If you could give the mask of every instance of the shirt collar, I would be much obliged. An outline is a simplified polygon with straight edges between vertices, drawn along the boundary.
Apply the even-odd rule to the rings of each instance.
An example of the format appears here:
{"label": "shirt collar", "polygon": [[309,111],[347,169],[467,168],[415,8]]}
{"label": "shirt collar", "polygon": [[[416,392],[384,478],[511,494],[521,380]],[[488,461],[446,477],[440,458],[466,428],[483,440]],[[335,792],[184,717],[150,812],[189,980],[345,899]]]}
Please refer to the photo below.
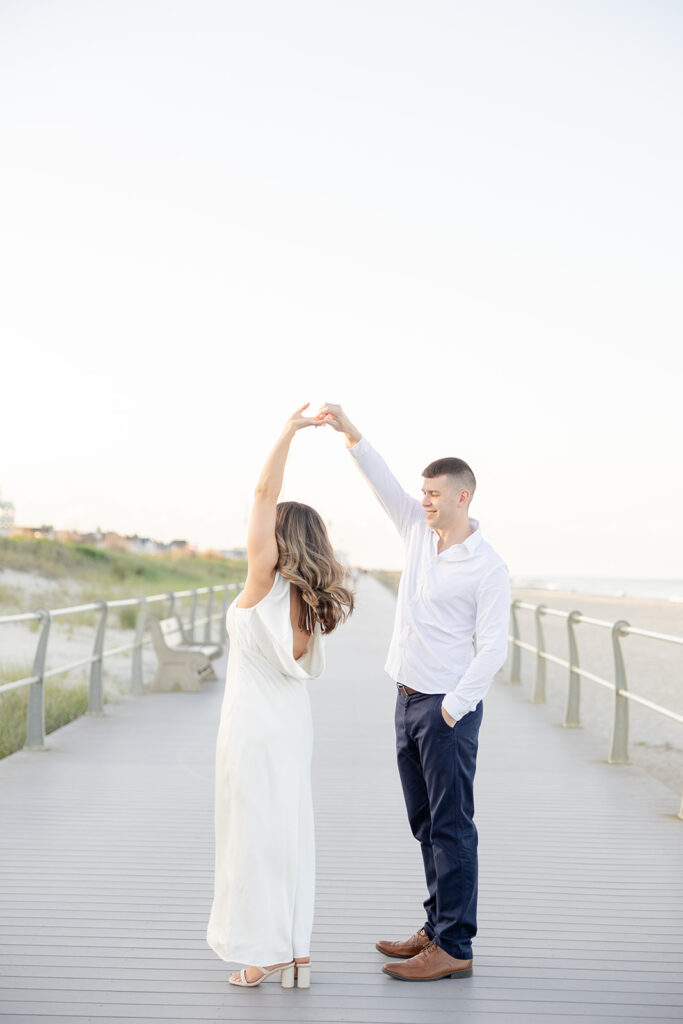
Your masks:
{"label": "shirt collar", "polygon": [[[476,552],[480,545],[482,538],[479,521],[472,517],[468,517],[468,521],[470,528],[473,532],[462,542],[450,546],[439,556],[449,560],[460,560],[471,556]],[[429,527],[432,537],[432,543],[435,549],[438,542],[438,535],[433,527]]]}

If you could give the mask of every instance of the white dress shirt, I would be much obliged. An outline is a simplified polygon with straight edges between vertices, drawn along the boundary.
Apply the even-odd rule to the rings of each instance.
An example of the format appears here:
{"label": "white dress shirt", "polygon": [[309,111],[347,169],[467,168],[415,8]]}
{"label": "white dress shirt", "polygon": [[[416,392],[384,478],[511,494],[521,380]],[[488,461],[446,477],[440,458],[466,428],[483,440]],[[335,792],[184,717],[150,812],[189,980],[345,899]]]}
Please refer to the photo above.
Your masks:
{"label": "white dress shirt", "polygon": [[508,566],[482,536],[478,520],[469,518],[472,533],[461,543],[455,544],[438,553],[439,535],[427,522],[421,502],[407,493],[393,475],[384,460],[365,437],[349,449],[360,470],[399,532],[406,546],[406,560],[399,587],[394,627],[385,669],[393,679],[421,692],[446,694],[442,706],[456,721],[478,705],[507,656],[511,590]]}

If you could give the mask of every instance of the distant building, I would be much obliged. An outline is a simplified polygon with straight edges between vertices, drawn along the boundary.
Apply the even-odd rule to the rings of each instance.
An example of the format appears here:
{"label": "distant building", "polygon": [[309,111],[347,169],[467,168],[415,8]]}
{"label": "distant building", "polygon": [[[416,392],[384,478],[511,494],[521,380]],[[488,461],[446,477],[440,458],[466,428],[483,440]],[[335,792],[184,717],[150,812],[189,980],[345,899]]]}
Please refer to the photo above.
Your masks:
{"label": "distant building", "polygon": [[106,550],[124,552],[128,552],[131,550],[129,542],[127,538],[114,531],[109,531],[104,534],[103,542],[103,546]]}
{"label": "distant building", "polygon": [[0,536],[11,536],[14,531],[15,526],[14,522],[15,514],[15,508],[12,502],[0,500]]}
{"label": "distant building", "polygon": [[166,547],[172,556],[194,556],[198,555],[198,548],[185,540],[179,540],[177,539],[172,541]]}
{"label": "distant building", "polygon": [[237,548],[227,549],[222,549],[218,551],[218,554],[225,559],[238,560],[244,560],[247,556],[246,548],[238,547]]}
{"label": "distant building", "polygon": [[15,525],[11,536],[18,537],[24,537],[53,540],[55,539],[55,531],[52,525],[44,524],[39,527],[32,527]]}
{"label": "distant building", "polygon": [[130,551],[137,554],[156,554],[160,552],[162,545],[158,542],[148,537],[141,537],[138,535],[127,535],[126,539],[128,542]]}
{"label": "distant building", "polygon": [[104,544],[104,535],[100,528],[98,527],[95,532],[81,533],[76,533],[76,542],[79,543],[101,548]]}

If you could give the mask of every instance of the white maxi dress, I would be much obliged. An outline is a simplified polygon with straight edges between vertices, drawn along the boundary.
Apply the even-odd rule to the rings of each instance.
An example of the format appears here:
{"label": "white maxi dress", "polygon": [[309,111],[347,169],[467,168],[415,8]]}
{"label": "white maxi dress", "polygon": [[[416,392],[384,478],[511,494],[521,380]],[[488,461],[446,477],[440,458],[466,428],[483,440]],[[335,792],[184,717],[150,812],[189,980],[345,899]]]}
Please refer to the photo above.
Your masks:
{"label": "white maxi dress", "polygon": [[264,966],[310,955],[315,883],[315,849],[311,781],[313,730],[307,680],[318,676],[324,669],[323,635],[317,622],[304,654],[297,661],[294,657],[290,607],[290,583],[277,571],[270,592],[252,608],[239,608],[234,600],[227,610],[226,624],[230,642],[226,680],[216,747],[215,792],[215,862],[214,895],[206,934],[208,945],[225,961]]}

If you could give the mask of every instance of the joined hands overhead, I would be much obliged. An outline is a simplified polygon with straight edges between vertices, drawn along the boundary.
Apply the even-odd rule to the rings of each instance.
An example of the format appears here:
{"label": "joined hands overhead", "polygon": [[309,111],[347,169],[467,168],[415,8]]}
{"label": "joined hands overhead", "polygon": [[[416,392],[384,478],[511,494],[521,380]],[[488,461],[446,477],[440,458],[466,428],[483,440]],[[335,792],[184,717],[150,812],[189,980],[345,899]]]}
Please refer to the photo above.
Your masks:
{"label": "joined hands overhead", "polygon": [[319,409],[317,415],[318,419],[324,424],[331,426],[335,430],[345,434],[347,439],[347,447],[351,447],[359,441],[362,435],[351,422],[340,405],[331,403],[325,403]]}
{"label": "joined hands overhead", "polygon": [[302,415],[311,403],[307,402],[296,410],[288,419],[285,425],[285,433],[291,436],[300,429],[310,426],[318,427],[328,425],[338,432],[345,434],[348,447],[352,447],[360,440],[362,435],[352,423],[339,404],[325,403],[321,406],[315,416],[308,416]]}

